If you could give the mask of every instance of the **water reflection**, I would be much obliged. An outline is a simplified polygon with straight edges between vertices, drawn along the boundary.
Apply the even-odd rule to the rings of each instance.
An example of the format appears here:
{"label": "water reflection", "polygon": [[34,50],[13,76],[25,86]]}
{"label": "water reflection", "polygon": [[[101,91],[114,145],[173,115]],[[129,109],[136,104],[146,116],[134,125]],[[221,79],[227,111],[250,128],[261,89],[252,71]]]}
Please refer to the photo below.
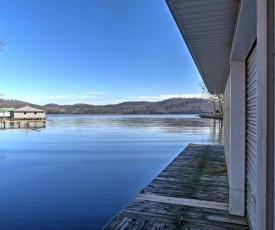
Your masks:
{"label": "water reflection", "polygon": [[46,122],[42,121],[26,121],[23,120],[19,121],[13,121],[15,122],[9,121],[1,121],[0,124],[0,130],[3,129],[38,129],[45,128],[46,126]]}
{"label": "water reflection", "polygon": [[135,130],[135,132],[155,132],[177,134],[188,134],[205,133],[209,137],[209,141],[213,144],[222,144],[223,142],[222,120],[202,119],[195,115],[192,114],[188,115],[114,115],[66,115],[61,117],[58,115],[52,115],[48,117],[48,122],[53,125],[57,128],[64,127],[65,123],[69,126],[75,126],[80,127],[84,129],[103,129],[108,127],[109,131],[116,129],[120,129],[125,132],[127,132]]}
{"label": "water reflection", "polygon": [[216,142],[221,145],[223,144],[223,120],[212,120],[212,129],[211,133],[213,141],[214,144]]}
{"label": "water reflection", "polygon": [[0,149],[0,161],[4,159],[5,155],[5,151],[2,149]]}
{"label": "water reflection", "polygon": [[0,224],[0,229],[99,229],[113,216],[119,211],[168,164],[175,158],[188,143],[215,144],[222,144],[222,125],[221,121],[199,118],[195,115],[128,115],[124,116],[72,115],[49,115],[47,121],[47,127],[40,132],[30,129],[13,129],[1,131],[0,150],[0,172],[1,181],[0,212],[3,220]]}

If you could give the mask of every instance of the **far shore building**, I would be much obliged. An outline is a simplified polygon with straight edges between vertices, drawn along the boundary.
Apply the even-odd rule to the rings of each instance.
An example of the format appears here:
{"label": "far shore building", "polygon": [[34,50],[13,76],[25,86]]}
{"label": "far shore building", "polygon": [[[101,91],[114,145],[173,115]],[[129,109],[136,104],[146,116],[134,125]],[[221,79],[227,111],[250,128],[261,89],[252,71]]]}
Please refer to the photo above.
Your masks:
{"label": "far shore building", "polygon": [[11,114],[11,111],[15,110],[15,108],[0,108],[0,119],[3,118],[10,118]]}
{"label": "far shore building", "polygon": [[45,120],[46,118],[46,114],[44,110],[39,109],[28,106],[26,106],[18,109],[14,109],[14,110],[9,113],[11,113],[10,116],[11,119],[26,120]]}

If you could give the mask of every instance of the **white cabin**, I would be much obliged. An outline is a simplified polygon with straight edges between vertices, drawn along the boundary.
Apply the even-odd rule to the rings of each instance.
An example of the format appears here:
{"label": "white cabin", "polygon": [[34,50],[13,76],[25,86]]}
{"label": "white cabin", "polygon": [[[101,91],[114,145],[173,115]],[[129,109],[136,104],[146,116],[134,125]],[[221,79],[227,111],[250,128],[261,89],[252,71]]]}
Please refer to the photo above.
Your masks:
{"label": "white cabin", "polygon": [[11,117],[12,119],[27,120],[45,120],[46,118],[46,114],[44,110],[39,109],[28,106],[27,106],[11,111]]}

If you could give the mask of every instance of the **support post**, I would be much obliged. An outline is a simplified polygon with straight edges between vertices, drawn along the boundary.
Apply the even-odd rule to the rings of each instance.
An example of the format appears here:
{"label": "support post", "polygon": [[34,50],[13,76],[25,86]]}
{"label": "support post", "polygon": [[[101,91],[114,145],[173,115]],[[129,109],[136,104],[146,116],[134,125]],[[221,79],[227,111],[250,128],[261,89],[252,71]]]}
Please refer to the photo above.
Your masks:
{"label": "support post", "polygon": [[230,214],[242,216],[246,215],[245,214],[245,115],[246,111],[245,106],[245,88],[246,76],[245,61],[232,61],[230,70],[231,74],[231,83],[230,120],[231,125],[230,136],[230,167],[229,190],[229,210]]}

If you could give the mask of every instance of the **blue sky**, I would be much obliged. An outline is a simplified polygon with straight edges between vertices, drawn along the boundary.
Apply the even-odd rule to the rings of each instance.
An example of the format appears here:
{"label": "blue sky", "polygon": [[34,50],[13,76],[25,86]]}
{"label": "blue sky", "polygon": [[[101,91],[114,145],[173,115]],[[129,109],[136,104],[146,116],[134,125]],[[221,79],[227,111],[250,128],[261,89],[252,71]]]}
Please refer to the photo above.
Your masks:
{"label": "blue sky", "polygon": [[0,69],[1,83],[0,92],[4,94],[6,98],[18,99],[42,105],[48,103],[71,104],[77,103],[102,104],[114,104],[124,101],[156,101],[174,97],[201,96],[199,84],[202,80],[164,0],[19,0],[4,0],[0,9],[0,37],[6,44],[4,51],[0,52]]}

